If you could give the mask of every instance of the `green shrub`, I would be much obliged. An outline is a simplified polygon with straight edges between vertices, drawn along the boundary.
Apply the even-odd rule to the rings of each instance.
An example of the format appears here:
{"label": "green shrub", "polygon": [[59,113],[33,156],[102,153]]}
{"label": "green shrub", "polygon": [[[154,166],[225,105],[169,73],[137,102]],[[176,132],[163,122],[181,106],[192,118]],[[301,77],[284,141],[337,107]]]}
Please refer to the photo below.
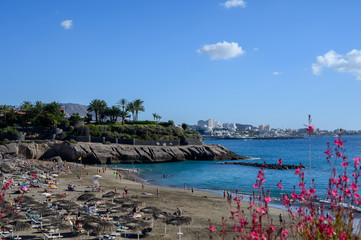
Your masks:
{"label": "green shrub", "polygon": [[75,141],[77,140],[71,139],[70,138],[69,143],[76,144],[79,142]]}

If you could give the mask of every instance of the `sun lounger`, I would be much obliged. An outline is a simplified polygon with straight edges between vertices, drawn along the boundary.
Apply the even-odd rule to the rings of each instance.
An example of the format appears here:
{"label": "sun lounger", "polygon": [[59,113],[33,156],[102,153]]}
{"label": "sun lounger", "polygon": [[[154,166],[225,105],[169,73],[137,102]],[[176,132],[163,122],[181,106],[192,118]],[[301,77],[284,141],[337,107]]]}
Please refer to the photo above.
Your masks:
{"label": "sun lounger", "polygon": [[43,233],[43,239],[46,240],[51,239],[55,239],[58,237],[55,235],[48,235],[47,233]]}

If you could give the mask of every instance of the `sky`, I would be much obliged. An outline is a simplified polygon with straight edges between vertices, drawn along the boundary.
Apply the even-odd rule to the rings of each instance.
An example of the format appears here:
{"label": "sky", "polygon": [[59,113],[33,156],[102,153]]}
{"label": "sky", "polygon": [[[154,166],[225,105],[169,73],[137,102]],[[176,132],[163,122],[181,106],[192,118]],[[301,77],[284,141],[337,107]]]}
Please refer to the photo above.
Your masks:
{"label": "sky", "polygon": [[224,123],[236,123],[251,124],[256,126],[270,124],[272,128],[303,128],[310,113],[312,117],[314,126],[323,129],[361,129],[361,33],[360,29],[361,17],[361,1],[355,0],[303,0],[132,0],[109,0],[105,1],[83,0],[36,0],[2,0],[0,4],[0,80],[1,84],[0,104],[19,105],[24,101],[32,101],[88,104],[94,99],[103,99],[112,107],[122,98],[143,100],[146,111],[139,116],[140,120],[153,120],[152,113],[158,113],[164,121],[173,120],[177,123],[196,124],[198,120],[214,119]]}

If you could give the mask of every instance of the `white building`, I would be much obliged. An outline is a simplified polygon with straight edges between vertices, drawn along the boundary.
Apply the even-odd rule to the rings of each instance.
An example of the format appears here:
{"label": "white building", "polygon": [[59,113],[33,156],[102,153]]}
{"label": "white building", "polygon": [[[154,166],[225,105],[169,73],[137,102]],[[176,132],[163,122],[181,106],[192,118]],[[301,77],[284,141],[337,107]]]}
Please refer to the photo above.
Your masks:
{"label": "white building", "polygon": [[212,129],[220,125],[220,122],[219,121],[208,119],[210,120],[202,121],[204,120],[199,120],[197,126],[198,124],[198,127],[204,128],[205,126],[210,129]]}
{"label": "white building", "polygon": [[228,129],[232,130],[236,130],[237,128],[236,124],[234,123],[224,123],[223,126],[223,128],[228,130]]}

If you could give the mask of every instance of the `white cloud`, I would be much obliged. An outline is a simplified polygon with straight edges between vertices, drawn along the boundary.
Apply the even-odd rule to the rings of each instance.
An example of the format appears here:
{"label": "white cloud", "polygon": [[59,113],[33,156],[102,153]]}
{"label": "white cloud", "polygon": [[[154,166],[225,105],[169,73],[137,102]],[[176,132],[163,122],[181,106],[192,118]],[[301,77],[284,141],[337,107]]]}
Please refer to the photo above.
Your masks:
{"label": "white cloud", "polygon": [[221,4],[222,5],[226,8],[229,9],[227,8],[237,7],[241,7],[245,8],[246,6],[246,2],[243,0],[227,0],[227,1]]}
{"label": "white cloud", "polygon": [[258,48],[253,48],[254,51],[258,51],[260,49]]}
{"label": "white cloud", "polygon": [[227,59],[233,58],[241,55],[245,53],[244,52],[241,46],[238,46],[238,43],[233,42],[229,43],[230,42],[222,41],[224,42],[219,42],[215,44],[205,45],[200,49],[196,50],[199,54],[203,54],[204,53],[209,55],[212,60]]}
{"label": "white cloud", "polygon": [[72,28],[73,24],[73,21],[71,20],[65,20],[60,23],[60,24],[63,28],[67,30]]}
{"label": "white cloud", "polygon": [[275,75],[279,75],[283,73],[281,72],[274,72],[271,74]]}
{"label": "white cloud", "polygon": [[351,73],[356,76],[357,80],[361,80],[361,50],[354,49],[344,55],[339,54],[332,50],[328,52],[323,56],[318,56],[316,63],[312,64],[312,70],[315,75],[320,75],[324,68],[329,68],[334,70],[338,72],[342,72]]}

